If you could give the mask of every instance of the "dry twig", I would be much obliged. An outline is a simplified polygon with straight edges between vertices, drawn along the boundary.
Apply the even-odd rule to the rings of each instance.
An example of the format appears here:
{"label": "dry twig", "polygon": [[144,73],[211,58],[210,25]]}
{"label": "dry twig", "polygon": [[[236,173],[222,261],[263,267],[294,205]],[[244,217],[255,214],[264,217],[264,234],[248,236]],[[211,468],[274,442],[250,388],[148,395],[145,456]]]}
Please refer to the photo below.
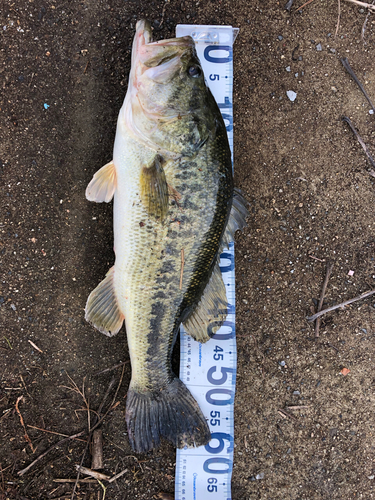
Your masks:
{"label": "dry twig", "polygon": [[[367,14],[364,22],[362,27],[361,36],[362,40],[366,45],[365,37],[364,39],[365,34],[366,26],[371,13],[371,10],[369,10]],[[373,6],[375,2],[375,0],[373,0],[372,3]]]}
{"label": "dry twig", "polygon": [[338,18],[336,27],[335,36],[336,37],[338,33],[340,23],[341,11],[341,5],[340,0],[338,0]]}
{"label": "dry twig", "polygon": [[111,483],[118,479],[119,478],[127,472],[128,472],[128,469],[124,469],[124,470],[118,473],[109,479],[108,482]]}
{"label": "dry twig", "polygon": [[375,12],[375,7],[374,5],[363,2],[356,0],[347,0],[345,1],[350,2],[360,6],[364,8],[366,8],[373,12]]}
{"label": "dry twig", "polygon": [[121,362],[111,367],[95,373],[94,376],[97,376],[113,370],[119,367],[129,363],[130,361],[131,360],[126,360],[128,361]]}
{"label": "dry twig", "polygon": [[290,418],[292,420],[299,420],[295,416],[290,414],[284,410],[282,409],[278,409],[278,413],[282,416],[284,417],[282,418]]}
{"label": "dry twig", "polygon": [[33,347],[38,351],[41,353],[43,353],[43,352],[35,343],[28,339],[28,341],[32,346]]}
{"label": "dry twig", "polygon": [[288,406],[287,409],[292,410],[306,409],[310,407],[307,405],[297,405],[295,406]]}
{"label": "dry twig", "polygon": [[109,480],[110,478],[110,476],[100,473],[88,468],[84,467],[80,465],[76,465],[76,469],[83,474],[87,475],[94,478],[98,480]]}
{"label": "dry twig", "polygon": [[[28,424],[27,427],[42,431],[48,433],[52,434],[57,435],[68,438],[73,439],[72,437],[65,434],[60,433],[52,431],[34,426]],[[86,440],[85,440],[74,438],[75,439],[82,442],[86,442]]]}
{"label": "dry twig", "polygon": [[328,308],[313,315],[309,317],[307,317],[307,321],[311,322],[314,321],[321,316],[336,309],[345,307],[345,306],[357,301],[361,300],[375,294],[375,290],[372,290],[352,299],[350,299],[339,304]]}
{"label": "dry twig", "polygon": [[19,416],[21,424],[23,428],[25,433],[24,436],[30,447],[33,453],[35,452],[35,449],[27,432],[24,422],[23,418],[20,411],[18,407],[19,402],[23,400],[23,396],[19,396],[21,397],[18,397],[15,406],[15,408]]}
{"label": "dry twig", "polygon": [[300,7],[296,7],[296,10],[301,10],[306,6],[311,3],[312,3],[313,0],[308,0],[307,2]]}
{"label": "dry twig", "polygon": [[170,0],[166,0],[162,10],[161,21],[159,27],[160,28],[161,28],[164,21],[165,12],[167,4],[171,3],[170,2]]}
{"label": "dry twig", "polygon": [[310,258],[317,260],[321,262],[325,262],[325,259],[320,259],[312,255],[309,255]]}
{"label": "dry twig", "polygon": [[[85,434],[86,430],[84,430],[76,434],[63,439],[53,445],[43,453],[35,460],[24,469],[18,472],[18,475],[21,476],[27,472],[39,461],[46,456],[49,452],[53,450],[58,446],[71,439],[74,439],[80,437]],[[98,420],[96,424],[91,427],[91,433],[101,424],[111,410],[113,410],[118,404],[113,404],[113,400],[111,405],[104,415]],[[123,378],[121,377],[119,385],[116,392],[116,396]],[[86,442],[86,452],[89,442],[89,438]],[[102,402],[101,409],[105,403]],[[75,488],[72,493],[75,494]],[[108,391],[107,389],[106,398]],[[79,474],[78,477],[79,480]]]}
{"label": "dry twig", "polygon": [[372,166],[375,167],[375,162],[371,154],[366,145],[357,131],[349,118],[344,116],[343,118],[342,116],[342,120],[346,122],[349,126],[356,137],[358,141],[362,147],[364,151]]}
{"label": "dry twig", "polygon": [[[98,417],[99,419],[91,429],[84,452],[81,459],[80,466],[82,466],[92,435],[93,431],[98,427],[107,415],[111,409],[115,407],[114,403],[121,385],[123,378],[125,366],[123,368],[119,383],[116,390],[115,395],[109,408],[102,418],[99,418],[100,413],[101,413],[109,393],[113,386],[115,382],[115,378],[112,379],[104,396],[101,404],[98,411]],[[78,480],[79,482],[80,471],[78,470],[76,481],[74,485],[73,492],[72,490],[71,500],[73,500],[77,486]],[[105,496],[105,489],[104,494]]]}
{"label": "dry twig", "polygon": [[374,105],[371,100],[358,78],[351,67],[347,58],[342,58],[341,61],[344,67],[351,77],[352,77],[359,88],[369,103],[375,113],[375,109]]}
{"label": "dry twig", "polygon": [[[320,312],[322,308],[328,282],[334,265],[333,263],[328,263],[327,266],[325,279],[323,285],[319,302],[317,312]],[[315,328],[315,338],[319,338],[320,319],[319,317],[316,321]]]}
{"label": "dry twig", "polygon": [[[68,478],[56,478],[58,479],[53,479],[53,482],[58,483],[75,483],[76,479]],[[94,479],[88,478],[83,478],[79,480],[79,483],[95,483],[96,485],[97,481]]]}
{"label": "dry twig", "polygon": [[95,470],[103,468],[103,441],[102,428],[97,429],[93,432],[92,441],[92,449],[91,453],[92,457],[91,469]]}
{"label": "dry twig", "polygon": [[27,472],[39,461],[51,451],[55,449],[58,446],[62,444],[70,439],[73,439],[82,436],[85,432],[86,431],[81,431],[81,432],[66,438],[53,445],[43,453],[28,466],[22,470],[17,473],[20,476],[24,475]]}

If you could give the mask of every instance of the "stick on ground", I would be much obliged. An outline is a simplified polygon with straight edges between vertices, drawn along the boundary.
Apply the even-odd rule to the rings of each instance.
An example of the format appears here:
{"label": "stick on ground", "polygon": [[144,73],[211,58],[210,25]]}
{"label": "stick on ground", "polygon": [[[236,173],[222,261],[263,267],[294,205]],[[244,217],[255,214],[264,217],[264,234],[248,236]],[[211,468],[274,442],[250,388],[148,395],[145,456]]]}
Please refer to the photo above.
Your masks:
{"label": "stick on ground", "polygon": [[374,5],[363,2],[356,0],[345,0],[347,1],[368,9],[373,12],[375,12],[375,7]]}
{"label": "stick on ground", "polygon": [[[362,40],[366,45],[365,36],[365,32],[367,23],[371,13],[371,11],[369,10],[366,17],[362,27],[361,36]],[[373,0],[372,3],[373,6],[375,2],[375,1]]]}
{"label": "stick on ground", "polygon": [[[347,58],[342,58],[341,61],[344,67],[349,74],[354,80],[365,97],[374,111],[375,113],[375,109],[374,105],[371,100],[358,78],[351,67]],[[375,10],[375,6],[373,6],[374,8]]]}
{"label": "stick on ground", "polygon": [[18,396],[15,406],[15,408],[19,416],[21,424],[23,428],[25,433],[24,436],[30,447],[33,453],[35,452],[35,449],[27,432],[26,429],[23,418],[20,411],[18,407],[19,402],[22,401],[23,397],[24,396],[20,396],[19,398]]}
{"label": "stick on ground", "polygon": [[[328,263],[327,266],[325,279],[323,285],[319,302],[317,312],[320,312],[322,309],[323,303],[325,296],[326,290],[330,276],[332,272],[334,264],[332,263]],[[320,319],[319,317],[316,321],[315,328],[315,338],[319,338]]]}
{"label": "stick on ground", "polygon": [[82,436],[85,432],[86,431],[81,431],[81,432],[74,435],[68,437],[58,442],[50,447],[28,466],[24,469],[16,473],[20,476],[24,475],[29,470],[39,461],[51,451],[55,449],[58,446],[71,439],[73,439]]}
{"label": "stick on ground", "polygon": [[375,162],[370,153],[366,145],[356,130],[351,121],[348,117],[344,116],[341,119],[347,123],[356,137],[358,141],[361,145],[367,156],[372,166],[375,167]]}
{"label": "stick on ground", "polygon": [[100,428],[93,431],[92,442],[92,458],[91,469],[96,470],[103,468],[103,438],[102,429]]}
{"label": "stick on ground", "polygon": [[352,303],[363,299],[375,294],[375,290],[372,290],[352,299],[350,299],[337,305],[330,307],[315,314],[313,316],[307,317],[307,321],[311,322],[314,321],[321,316],[336,309],[341,308]]}

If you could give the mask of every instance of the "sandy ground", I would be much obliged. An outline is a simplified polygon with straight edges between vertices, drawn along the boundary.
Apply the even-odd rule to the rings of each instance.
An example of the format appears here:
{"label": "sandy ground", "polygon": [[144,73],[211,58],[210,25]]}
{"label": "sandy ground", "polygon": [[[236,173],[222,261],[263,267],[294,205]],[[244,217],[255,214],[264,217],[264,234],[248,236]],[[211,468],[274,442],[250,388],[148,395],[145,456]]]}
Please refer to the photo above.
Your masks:
{"label": "sandy ground", "polygon": [[[112,264],[112,207],[87,203],[83,192],[93,173],[111,159],[117,114],[125,94],[130,64],[130,50],[136,20],[144,17],[152,21],[157,39],[173,36],[176,23],[225,24],[241,28],[234,48],[235,178],[251,205],[248,227],[236,240],[238,371],[235,410],[235,459],[232,488],[234,499],[369,499],[374,497],[375,457],[374,384],[375,296],[324,316],[318,340],[314,341],[314,327],[305,318],[316,310],[328,262],[334,263],[324,305],[331,306],[375,288],[374,177],[369,174],[371,164],[341,116],[349,116],[375,156],[375,116],[368,113],[371,108],[339,60],[346,56],[371,98],[375,101],[375,13],[368,18],[364,41],[360,37],[366,14],[360,7],[341,1],[341,20],[336,38],[337,2],[316,0],[301,10],[284,11],[284,3],[267,1],[111,1],[55,2],[51,0],[18,0],[1,3],[1,84],[0,173],[1,205],[0,236],[1,281],[0,296],[1,351],[0,426],[0,499],[71,499],[73,484],[52,482],[58,478],[76,478],[75,464],[80,462],[86,443],[76,440],[62,443],[21,477],[17,473],[63,437],[45,431],[71,435],[88,428],[84,399],[73,384],[83,391],[90,408],[97,410],[113,376],[116,380],[105,405],[117,404],[103,422],[105,472],[111,475],[127,468],[121,479],[107,488],[106,499],[155,499],[160,492],[174,493],[175,450],[168,444],[144,456],[134,457],[128,443],[124,421],[125,397],[130,377],[129,363],[97,376],[97,372],[129,360],[124,332],[111,340],[94,331],[83,319],[86,297]],[[75,498],[96,499],[104,496],[100,484],[81,484]],[[292,89],[298,96],[292,103],[285,93]],[[31,443],[26,441],[21,414]],[[88,454],[83,465],[91,466]]]}

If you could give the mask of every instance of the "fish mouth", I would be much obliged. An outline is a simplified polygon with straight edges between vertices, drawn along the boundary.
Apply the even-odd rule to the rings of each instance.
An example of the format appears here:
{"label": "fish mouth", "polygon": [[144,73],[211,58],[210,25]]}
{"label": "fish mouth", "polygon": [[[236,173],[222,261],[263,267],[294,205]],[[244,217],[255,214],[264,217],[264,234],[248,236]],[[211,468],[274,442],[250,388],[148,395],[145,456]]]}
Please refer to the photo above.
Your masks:
{"label": "fish mouth", "polygon": [[[153,42],[152,37],[152,32],[150,23],[146,20],[141,20],[137,22],[132,51],[132,66],[141,64],[144,68],[144,72],[148,68],[163,65],[173,59],[176,58],[180,59],[183,54],[196,46],[193,40],[190,36],[167,39]],[[177,65],[170,65],[171,69]]]}
{"label": "fish mouth", "polygon": [[165,149],[159,140],[153,137],[157,132],[161,124],[175,120],[179,120],[191,112],[178,109],[178,105],[170,106],[168,102],[169,85],[183,70],[185,58],[189,59],[191,55],[195,54],[195,44],[191,36],[156,41],[152,41],[152,32],[150,22],[141,19],[137,24],[133,41],[128,89],[121,114],[121,122],[132,135],[146,146],[168,157],[179,158],[180,154]]}

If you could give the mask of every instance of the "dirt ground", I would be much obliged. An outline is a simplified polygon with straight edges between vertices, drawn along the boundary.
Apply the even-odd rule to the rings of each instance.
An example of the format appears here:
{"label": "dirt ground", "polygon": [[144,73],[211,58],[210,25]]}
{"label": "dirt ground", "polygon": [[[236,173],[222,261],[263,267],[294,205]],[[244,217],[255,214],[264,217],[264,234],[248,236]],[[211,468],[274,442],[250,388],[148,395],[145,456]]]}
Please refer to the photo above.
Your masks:
{"label": "dirt ground", "polygon": [[[130,363],[103,373],[97,373],[129,359],[124,332],[109,340],[84,321],[85,299],[113,263],[112,207],[87,202],[83,193],[94,172],[111,159],[116,119],[126,91],[130,62],[130,50],[136,19],[147,18],[153,23],[157,39],[172,37],[177,23],[226,24],[241,28],[234,46],[234,146],[236,182],[251,203],[248,227],[236,240],[238,370],[235,409],[235,459],[232,485],[233,499],[370,499],[375,495],[375,401],[374,388],[375,296],[323,316],[319,339],[314,342],[314,326],[305,319],[316,310],[328,262],[335,262],[324,304],[330,306],[375,288],[375,179],[369,173],[370,163],[342,117],[350,117],[374,156],[375,152],[375,116],[368,113],[371,108],[339,60],[346,56],[374,102],[375,98],[375,14],[368,18],[364,41],[360,37],[367,12],[357,6],[341,1],[341,20],[336,38],[338,2],[315,0],[302,10],[285,11],[284,3],[258,0],[213,1],[169,0],[55,2],[51,0],[11,0],[1,2],[1,23],[0,236],[1,279],[0,292],[0,441],[0,499],[70,499],[74,484],[52,482],[59,478],[75,478],[86,442],[72,439],[58,445],[21,477],[17,473],[64,437],[83,431],[87,437],[87,412],[81,389],[92,412],[98,409],[113,376],[115,381],[103,408],[116,404],[103,420],[104,470],[109,476],[127,468],[125,475],[107,487],[106,499],[155,499],[160,492],[174,493],[175,449],[169,445],[135,458],[128,443],[124,419],[125,397],[130,377]],[[104,497],[98,482],[80,485],[75,498],[95,499]],[[298,94],[292,103],[285,93],[290,89]],[[21,415],[31,443],[26,441]],[[91,467],[89,453],[82,464]]]}

